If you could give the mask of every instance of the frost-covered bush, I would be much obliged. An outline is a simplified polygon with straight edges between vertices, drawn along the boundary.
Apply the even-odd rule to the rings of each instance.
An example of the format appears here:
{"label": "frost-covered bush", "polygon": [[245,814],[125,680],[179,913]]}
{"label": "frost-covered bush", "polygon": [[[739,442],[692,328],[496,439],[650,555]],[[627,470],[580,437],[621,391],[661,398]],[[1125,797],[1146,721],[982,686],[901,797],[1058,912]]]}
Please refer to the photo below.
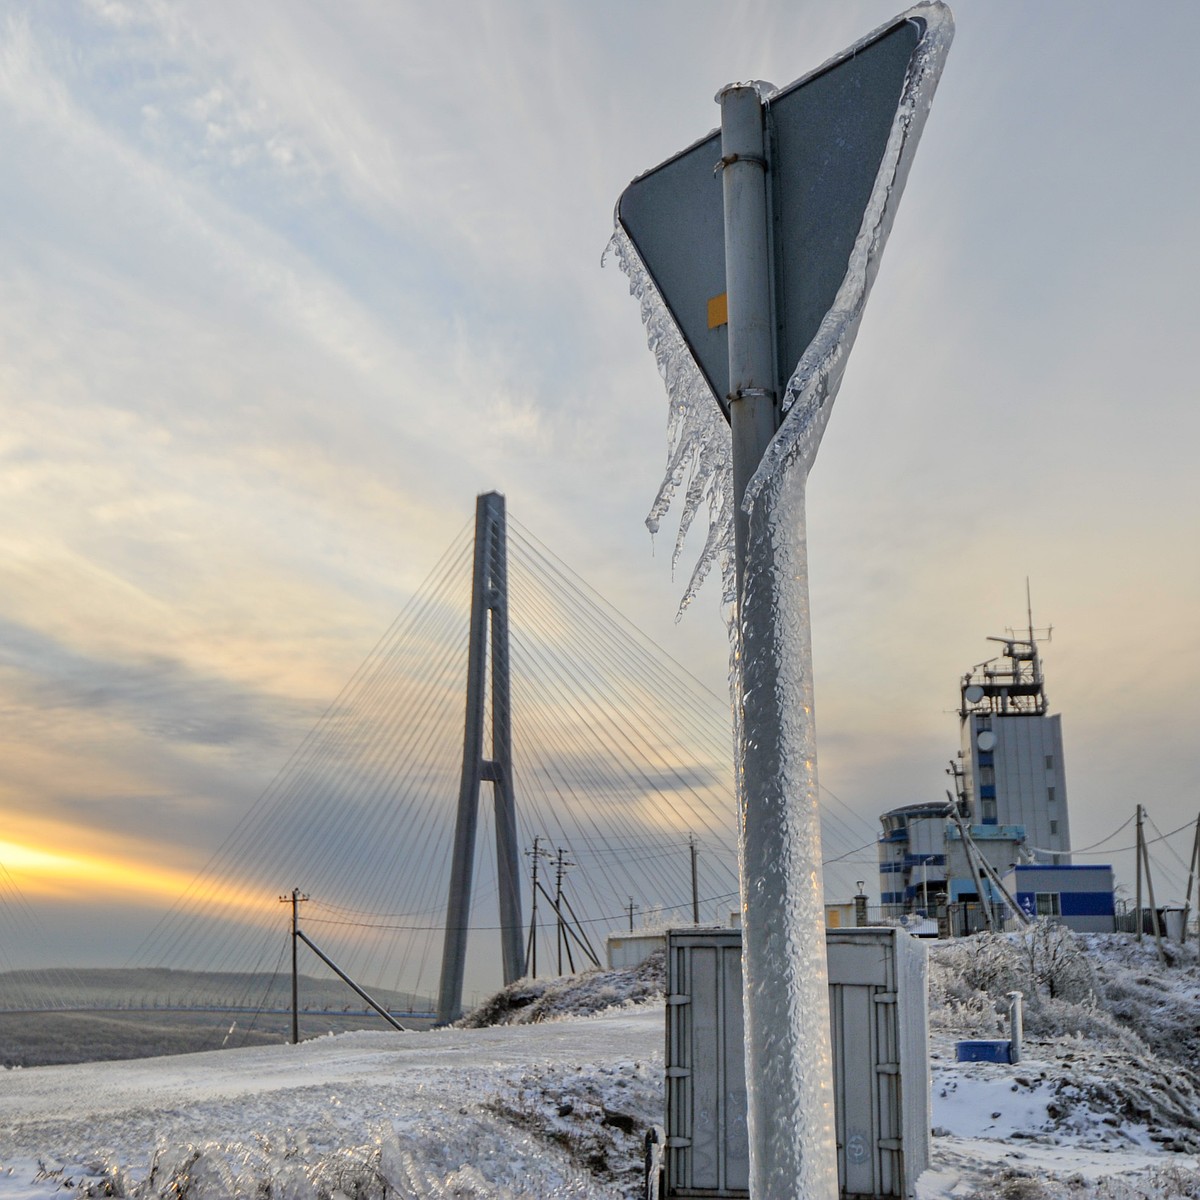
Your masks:
{"label": "frost-covered bush", "polygon": [[1010,936],[996,933],[980,933],[969,938],[959,939],[947,944],[938,944],[934,962],[945,968],[942,984],[949,998],[963,1000],[980,993],[999,998],[1024,984],[1022,961]]}
{"label": "frost-covered bush", "polygon": [[595,969],[555,979],[520,979],[494,995],[457,1023],[462,1028],[477,1028],[508,1024],[529,1024],[562,1017],[588,1015],[619,1006],[661,999],[665,985],[665,951],[658,950],[634,967],[605,970]]}
{"label": "frost-covered bush", "polygon": [[1022,991],[1028,1001],[1041,997],[1083,1004],[1095,1000],[1099,992],[1097,976],[1085,946],[1066,926],[1043,920],[1018,933],[982,933],[953,943],[937,956],[956,975],[962,996],[981,991],[999,1000],[1015,989]]}
{"label": "frost-covered bush", "polygon": [[1007,1031],[995,1004],[987,994],[977,991],[964,995],[961,988],[952,983],[950,988],[942,986],[949,973],[934,969],[930,974],[930,1014],[933,1027],[956,1039],[1006,1036]]}
{"label": "frost-covered bush", "polygon": [[1077,1004],[1095,1003],[1099,990],[1096,972],[1082,942],[1065,926],[1042,919],[1018,935],[1018,948],[1024,960],[1024,976],[1027,994]]}
{"label": "frost-covered bush", "polygon": [[1200,968],[1195,947],[1164,944],[1167,966],[1160,965],[1152,938],[1139,944],[1132,935],[1092,935],[1085,939],[1104,963],[1101,986],[1106,1010],[1123,1026],[1132,1030],[1158,1055],[1194,1072],[1200,1062]]}
{"label": "frost-covered bush", "polygon": [[1070,1037],[1084,1038],[1135,1055],[1144,1053],[1148,1047],[1133,1029],[1123,1024],[1094,999],[1081,1003],[1042,997],[1026,1010],[1025,1028],[1028,1035],[1049,1040]]}
{"label": "frost-covered bush", "polygon": [[[526,1181],[521,1158],[532,1151],[528,1144],[516,1145],[500,1128],[464,1124],[459,1141],[411,1133],[402,1138],[392,1129],[382,1125],[367,1143],[328,1149],[313,1144],[297,1133],[277,1142],[262,1136],[249,1142],[210,1142],[199,1145],[159,1146],[149,1166],[139,1170],[115,1166],[101,1177],[80,1182],[73,1193],[78,1197],[116,1197],[125,1200],[411,1200],[416,1197],[432,1200],[540,1200],[549,1193],[564,1200],[587,1200],[612,1193],[589,1172],[540,1145],[542,1166],[551,1158],[559,1160],[550,1170],[553,1189]],[[636,1166],[638,1154],[626,1154],[620,1164],[628,1175]],[[479,1162],[463,1162],[465,1145]],[[45,1180],[56,1180],[55,1172],[46,1172]],[[63,1190],[75,1184],[62,1179]]]}
{"label": "frost-covered bush", "polygon": [[1019,934],[983,933],[938,948],[932,960],[930,999],[932,1012],[946,1031],[965,1036],[1002,1036],[1007,1030],[1008,997],[1013,990],[1023,993],[1026,1035],[1050,1037],[1081,1034],[1133,1048],[1127,1033],[1104,1009],[1100,985],[1086,945],[1063,926],[1042,920]]}
{"label": "frost-covered bush", "polygon": [[966,1200],[1197,1200],[1200,1196],[1200,1173],[1186,1168],[1171,1166],[1133,1175],[1115,1176],[1089,1181],[1079,1174],[1063,1179],[1039,1179],[1019,1170],[1005,1168],[988,1184],[972,1192]]}

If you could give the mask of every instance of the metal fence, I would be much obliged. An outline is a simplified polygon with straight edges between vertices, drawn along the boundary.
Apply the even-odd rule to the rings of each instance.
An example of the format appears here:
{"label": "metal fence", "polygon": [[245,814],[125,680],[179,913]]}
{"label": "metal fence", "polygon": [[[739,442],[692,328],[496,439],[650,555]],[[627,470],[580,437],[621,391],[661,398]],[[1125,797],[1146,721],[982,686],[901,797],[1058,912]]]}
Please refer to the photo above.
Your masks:
{"label": "metal fence", "polygon": [[1140,909],[1132,908],[1117,914],[1114,919],[1115,930],[1119,932],[1137,933],[1140,924],[1142,935],[1159,936],[1178,943],[1194,938],[1200,939],[1200,925],[1195,914],[1184,908],[1168,907],[1154,909],[1144,907]]}

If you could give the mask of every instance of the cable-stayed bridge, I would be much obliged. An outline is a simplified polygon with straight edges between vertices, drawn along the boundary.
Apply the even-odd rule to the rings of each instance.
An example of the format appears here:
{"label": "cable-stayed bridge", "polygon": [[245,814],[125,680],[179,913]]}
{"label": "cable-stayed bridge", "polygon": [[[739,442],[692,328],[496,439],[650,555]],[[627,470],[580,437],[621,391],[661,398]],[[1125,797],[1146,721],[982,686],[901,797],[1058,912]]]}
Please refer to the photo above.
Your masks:
{"label": "cable-stayed bridge", "polygon": [[[724,922],[737,904],[736,818],[729,702],[705,689],[565,566],[531,531],[507,518],[501,596],[491,575],[480,578],[478,539],[470,524],[453,541],[412,599],[276,776],[143,944],[131,966],[176,971],[169,999],[177,1006],[249,1008],[273,998],[291,971],[293,909],[301,934],[300,969],[305,975],[332,978],[310,945],[364,989],[408,1010],[445,1000],[448,955],[461,957],[459,996],[466,1005],[516,973],[554,974],[592,964],[609,933],[634,926]],[[872,851],[873,826],[830,797],[823,818],[827,860]],[[188,972],[216,974],[227,990],[219,1001]],[[464,838],[461,813],[475,806],[479,836]],[[491,637],[480,633],[480,605],[491,620]],[[502,608],[507,637],[497,641],[496,615]],[[471,714],[479,722],[472,751]]]}

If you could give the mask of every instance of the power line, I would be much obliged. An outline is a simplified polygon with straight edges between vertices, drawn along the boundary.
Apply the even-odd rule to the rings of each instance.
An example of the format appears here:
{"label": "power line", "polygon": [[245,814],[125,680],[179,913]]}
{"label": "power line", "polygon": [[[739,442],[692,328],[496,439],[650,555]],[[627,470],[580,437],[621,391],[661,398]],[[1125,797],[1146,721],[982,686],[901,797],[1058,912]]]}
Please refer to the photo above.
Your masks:
{"label": "power line", "polygon": [[[1152,839],[1146,839],[1145,845],[1154,844],[1174,836],[1186,829],[1192,829],[1195,822],[1190,820],[1183,825],[1167,833]],[[1034,853],[1049,854],[1066,854],[1077,855],[1089,853],[1091,847],[1080,850],[1072,849],[1068,851],[1047,849],[1036,847],[1029,847]],[[1121,847],[1109,848],[1103,851],[1096,852],[1097,856],[1113,854],[1136,850],[1139,847],[1135,844]],[[1115,836],[1130,824],[1135,819],[1131,818],[1100,842],[1093,843],[1093,847],[1099,845]]]}

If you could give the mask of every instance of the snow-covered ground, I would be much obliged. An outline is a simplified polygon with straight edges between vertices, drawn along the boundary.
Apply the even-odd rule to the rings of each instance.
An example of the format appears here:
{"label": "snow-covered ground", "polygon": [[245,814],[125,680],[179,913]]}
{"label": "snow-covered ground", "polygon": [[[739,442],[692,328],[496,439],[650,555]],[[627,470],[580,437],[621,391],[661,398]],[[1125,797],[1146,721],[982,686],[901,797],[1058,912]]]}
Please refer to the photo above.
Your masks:
{"label": "snow-covered ground", "polygon": [[358,1032],[303,1043],[124,1062],[8,1071],[0,1080],[0,1197],[41,1197],[78,1189],[92,1195],[224,1197],[264,1195],[258,1185],[270,1179],[274,1197],[383,1195],[363,1188],[386,1177],[400,1196],[517,1196],[612,1197],[634,1194],[623,1172],[640,1153],[641,1131],[660,1114],[650,1099],[661,1086],[662,1010],[652,1005],[635,1012],[527,1026],[403,1034]]}
{"label": "snow-covered ground", "polygon": [[[11,1070],[0,1075],[0,1198],[79,1195],[294,1198],[453,1197],[466,1198],[639,1197],[642,1141],[647,1125],[661,1120],[664,1016],[661,1001],[626,1003],[593,1016],[568,1016],[534,1023],[408,1033],[350,1033],[304,1043],[136,1061]],[[1036,953],[995,940],[935,948],[931,976],[933,1165],[918,1185],[922,1200],[996,1196],[1011,1200],[1134,1200],[1200,1196],[1200,1116],[1193,1067],[1170,1057],[1172,1048],[1187,1056],[1200,1032],[1200,991],[1194,954],[1161,971],[1146,950],[1115,940],[1055,961],[1061,984],[1074,999],[1033,997],[1025,1059],[1015,1066],[954,1061],[956,1038],[999,1035],[998,1018],[977,985],[983,977],[1000,989],[1012,982],[1004,971],[1037,964]],[[1087,1029],[1083,1034],[1045,1031],[1062,1023]],[[621,989],[608,980],[604,999],[622,1001]],[[1113,1010],[1131,1003],[1129,1023],[1116,1021]],[[1097,962],[1105,979],[1091,995]],[[645,991],[643,977],[630,984],[634,995]]]}

